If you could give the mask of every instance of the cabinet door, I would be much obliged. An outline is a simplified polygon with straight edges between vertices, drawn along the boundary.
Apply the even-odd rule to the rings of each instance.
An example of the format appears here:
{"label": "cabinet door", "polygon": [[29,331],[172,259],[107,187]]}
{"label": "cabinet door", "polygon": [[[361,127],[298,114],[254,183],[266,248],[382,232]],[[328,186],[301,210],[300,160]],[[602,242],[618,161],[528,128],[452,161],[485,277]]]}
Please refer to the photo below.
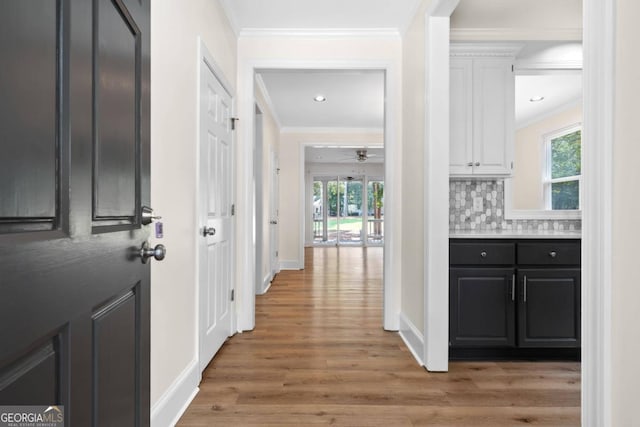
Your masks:
{"label": "cabinet door", "polygon": [[497,58],[476,58],[473,63],[473,160],[474,164],[473,171],[474,175],[508,175],[512,172],[511,165],[513,154],[515,103],[514,97],[515,85],[511,59]]}
{"label": "cabinet door", "polygon": [[514,270],[510,268],[451,268],[450,273],[450,346],[455,347],[500,347],[513,346],[515,342],[515,295]]}
{"label": "cabinet door", "polygon": [[518,346],[523,347],[580,347],[580,269],[553,269],[529,269],[519,270],[518,277]]}
{"label": "cabinet door", "polygon": [[472,140],[473,129],[472,116],[473,105],[472,100],[472,79],[473,59],[452,58],[450,64],[450,174],[467,175],[471,174],[473,170],[471,165],[473,161]]}

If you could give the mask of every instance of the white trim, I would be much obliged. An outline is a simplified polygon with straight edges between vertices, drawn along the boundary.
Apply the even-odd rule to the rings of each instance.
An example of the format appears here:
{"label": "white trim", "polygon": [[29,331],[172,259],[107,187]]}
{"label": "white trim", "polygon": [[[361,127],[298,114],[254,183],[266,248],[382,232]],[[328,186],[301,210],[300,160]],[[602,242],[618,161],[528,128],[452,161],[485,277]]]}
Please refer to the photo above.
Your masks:
{"label": "white trim", "polygon": [[512,194],[513,188],[512,179],[505,179],[504,182],[505,200],[504,213],[504,218],[508,220],[576,220],[582,218],[582,210],[519,210],[513,209],[513,198]]}
{"label": "white trim", "polygon": [[259,295],[265,295],[271,286],[271,282],[272,278],[271,273],[269,273],[262,279],[261,289],[255,294]]}
{"label": "white trim", "polygon": [[281,127],[281,133],[285,134],[307,134],[311,133],[316,134],[380,134],[384,133],[384,128],[360,128],[338,127]]}
{"label": "white trim", "polygon": [[400,336],[411,353],[420,366],[424,366],[424,359],[423,355],[424,349],[424,338],[422,333],[417,328],[402,311],[399,317],[399,334]]}
{"label": "white trim", "polygon": [[533,28],[529,29],[515,28],[451,28],[450,36],[452,41],[467,41],[471,40],[478,41],[511,41],[515,40],[538,41],[578,41],[582,40],[582,29],[578,28],[574,29],[555,29]]}
{"label": "white trim", "polygon": [[438,0],[431,9],[437,16],[427,14],[425,21],[425,71],[426,107],[425,111],[424,196],[424,239],[425,244],[424,257],[424,351],[425,367],[431,371],[448,371],[449,327],[449,257],[447,248],[449,240],[449,113],[449,77],[450,45],[449,41],[450,27],[450,16],[459,1]]}
{"label": "white trim", "polygon": [[459,42],[455,43],[451,43],[449,51],[450,53],[450,57],[496,57],[513,58],[520,52],[525,45],[521,43],[485,43],[481,44],[475,43],[470,43]]}
{"label": "white trim", "polygon": [[301,264],[299,260],[283,260],[281,261],[280,262],[280,270],[301,270],[305,267]]}
{"label": "white trim", "polygon": [[193,359],[189,364],[180,374],[152,407],[150,417],[152,426],[157,427],[172,426],[176,425],[178,421],[195,397],[199,391],[198,387],[200,380],[199,363],[197,359]]}
{"label": "white trim", "polygon": [[[238,72],[242,95],[240,117],[252,117],[254,105],[254,73],[261,69],[296,69],[381,70],[385,71],[385,91],[386,107],[384,135],[385,145],[385,181],[387,188],[385,196],[385,205],[395,207],[385,212],[386,227],[384,258],[384,329],[397,331],[399,326],[400,300],[401,292],[400,281],[396,279],[396,270],[400,264],[397,254],[396,245],[400,246],[401,233],[395,233],[402,225],[395,219],[400,217],[401,204],[395,201],[400,199],[401,187],[392,185],[398,182],[395,162],[399,155],[402,141],[396,138],[396,117],[401,109],[401,97],[397,90],[401,88],[401,68],[389,60],[329,60],[248,59],[240,61]],[[247,266],[238,273],[238,297],[241,301],[238,311],[238,330],[252,330],[255,325],[255,315],[254,244],[250,231],[252,227],[251,211],[253,204],[251,189],[251,183],[253,168],[253,158],[251,147],[253,128],[252,120],[247,120],[247,125],[240,127],[242,144],[238,144],[239,178],[237,219],[238,223],[238,265]],[[289,263],[296,262],[295,269],[304,268],[304,211],[299,212],[301,223],[299,251],[300,262],[286,259],[280,263],[284,267],[294,267]],[[304,171],[300,171],[299,177],[303,183]],[[302,203],[298,209],[305,209]]]}
{"label": "white trim", "polygon": [[237,18],[233,12],[233,8],[229,5],[232,0],[220,0],[219,2],[221,6],[234,33],[237,38],[240,32],[240,27],[238,23]]}
{"label": "white trim", "polygon": [[401,37],[400,31],[396,28],[316,28],[242,28],[239,33],[239,38],[244,38],[255,37],[259,38],[266,37],[285,37],[308,38],[386,38],[397,39]]}
{"label": "white trim", "polygon": [[583,181],[584,194],[588,195],[583,202],[582,289],[582,395],[581,409],[583,426],[608,427],[612,425],[612,345],[611,341],[612,313],[612,218],[614,122],[615,62],[615,0],[583,0],[583,8],[585,33],[583,82],[584,108],[583,131],[583,163],[585,174]]}
{"label": "white trim", "polygon": [[267,105],[265,106],[256,98],[256,102],[263,111],[263,113],[265,109],[270,112],[278,128],[278,129],[282,129],[282,126],[273,102],[267,89],[261,74],[256,73],[255,76],[257,87],[265,101]]}

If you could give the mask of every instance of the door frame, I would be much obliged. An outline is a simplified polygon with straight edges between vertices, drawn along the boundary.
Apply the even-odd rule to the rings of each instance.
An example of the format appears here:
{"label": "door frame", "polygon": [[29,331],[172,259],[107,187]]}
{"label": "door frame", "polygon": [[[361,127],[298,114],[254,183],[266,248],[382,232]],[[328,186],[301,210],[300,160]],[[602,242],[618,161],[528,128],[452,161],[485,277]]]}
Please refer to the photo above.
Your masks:
{"label": "door frame", "polygon": [[[235,117],[236,105],[236,97],[234,87],[227,81],[221,68],[216,62],[203,40],[197,37],[198,51],[196,111],[196,133],[197,137],[195,154],[196,158],[195,183],[196,204],[195,209],[195,223],[198,231],[194,237],[193,243],[195,247],[196,261],[196,272],[195,276],[196,284],[196,301],[195,320],[197,334],[195,351],[198,362],[198,372],[201,380],[203,367],[200,358],[201,337],[206,327],[200,320],[202,297],[201,276],[202,272],[200,262],[201,255],[200,216],[200,211],[202,207],[202,200],[200,200],[200,177],[201,143],[200,139],[201,111],[201,93],[200,88],[202,83],[201,66],[203,62],[209,67],[218,81],[231,97],[231,114]],[[231,250],[230,290],[236,289],[236,246],[236,220],[232,217],[230,234]],[[236,157],[237,153],[236,134],[232,130],[232,142],[231,177],[232,183],[231,188],[232,200],[235,200],[236,190]],[[236,301],[232,300],[230,305],[231,333],[237,331]]]}
{"label": "door frame", "polygon": [[[385,174],[385,204],[390,207],[385,212],[385,239],[383,285],[383,329],[393,331],[399,330],[399,322],[401,290],[399,276],[401,237],[401,210],[399,182],[396,177],[401,168],[401,141],[397,138],[396,129],[402,125],[397,120],[401,105],[401,70],[398,64],[388,60],[294,60],[286,59],[241,60],[239,67],[240,108],[239,112],[242,117],[252,117],[255,100],[255,73],[262,69],[305,70],[370,70],[383,71],[385,75],[385,116],[384,120]],[[238,271],[238,304],[237,309],[239,330],[252,330],[255,326],[255,243],[252,238],[252,222],[255,211],[252,199],[251,176],[254,160],[250,148],[252,143],[255,123],[248,119],[244,126],[241,126],[242,143],[239,147],[238,181],[239,185],[238,203],[245,208],[238,211],[238,263],[246,267],[242,271]],[[298,245],[298,269],[304,268],[304,205],[300,204],[299,208],[301,244]]]}
{"label": "door frame", "polygon": [[[587,172],[583,180],[584,194],[590,194],[583,203],[582,242],[582,349],[581,412],[582,426],[610,426],[612,422],[612,331],[612,215],[615,63],[615,0],[583,0],[583,42],[584,62],[583,66],[584,144],[583,169]],[[425,216],[426,241],[425,264],[431,273],[425,276],[425,357],[428,370],[433,359],[438,362],[436,368],[447,370],[448,346],[448,312],[428,304],[433,297],[442,294],[447,280],[441,283],[435,280],[446,276],[448,268],[447,254],[441,254],[437,263],[428,257],[439,256],[430,250],[447,243],[449,236],[427,234],[443,224],[443,219],[448,213],[448,204],[431,204],[431,213]],[[426,14],[426,91],[445,83],[448,90],[448,48],[450,40],[449,19],[459,0],[436,0]],[[437,167],[425,176],[425,203],[447,191],[441,183],[448,183],[448,162],[440,160],[447,167]],[[425,135],[426,153],[440,152],[444,144],[446,151],[441,153],[448,159],[448,144],[440,143],[448,140],[448,130],[441,127],[434,129],[427,128]],[[437,107],[449,102],[447,93],[433,92],[425,116],[426,122],[436,126],[442,118]],[[448,297],[437,301],[440,306],[447,306]],[[435,136],[447,136],[441,140]]]}

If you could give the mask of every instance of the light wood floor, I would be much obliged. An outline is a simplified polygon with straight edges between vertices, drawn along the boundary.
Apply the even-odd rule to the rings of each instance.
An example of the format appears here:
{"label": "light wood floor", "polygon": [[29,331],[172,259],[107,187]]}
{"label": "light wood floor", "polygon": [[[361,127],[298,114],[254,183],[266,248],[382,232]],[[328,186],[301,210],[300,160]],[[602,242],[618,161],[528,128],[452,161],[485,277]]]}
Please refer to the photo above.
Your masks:
{"label": "light wood floor", "polygon": [[382,248],[316,248],[306,250],[306,268],[302,271],[282,271],[266,295],[257,297],[255,331],[234,336],[223,347],[205,372],[199,393],[178,424],[182,426],[241,426],[245,425],[300,426],[329,425],[356,426],[503,426],[536,425],[559,426],[579,425],[580,385],[580,364],[571,362],[530,363],[526,362],[451,362],[449,373],[430,373],[418,366],[397,333],[382,331]]}

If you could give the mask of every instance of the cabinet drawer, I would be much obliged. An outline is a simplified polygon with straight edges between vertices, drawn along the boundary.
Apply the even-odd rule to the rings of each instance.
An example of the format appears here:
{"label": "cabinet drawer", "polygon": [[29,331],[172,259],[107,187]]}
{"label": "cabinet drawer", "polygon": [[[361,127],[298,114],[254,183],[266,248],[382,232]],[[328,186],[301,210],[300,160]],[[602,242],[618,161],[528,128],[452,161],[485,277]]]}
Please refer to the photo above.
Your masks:
{"label": "cabinet drawer", "polygon": [[450,243],[450,264],[455,265],[510,265],[515,263],[515,243],[479,242],[477,243]]}
{"label": "cabinet drawer", "polygon": [[535,265],[579,265],[581,258],[579,242],[529,242],[525,243],[518,243],[517,259],[518,264]]}

